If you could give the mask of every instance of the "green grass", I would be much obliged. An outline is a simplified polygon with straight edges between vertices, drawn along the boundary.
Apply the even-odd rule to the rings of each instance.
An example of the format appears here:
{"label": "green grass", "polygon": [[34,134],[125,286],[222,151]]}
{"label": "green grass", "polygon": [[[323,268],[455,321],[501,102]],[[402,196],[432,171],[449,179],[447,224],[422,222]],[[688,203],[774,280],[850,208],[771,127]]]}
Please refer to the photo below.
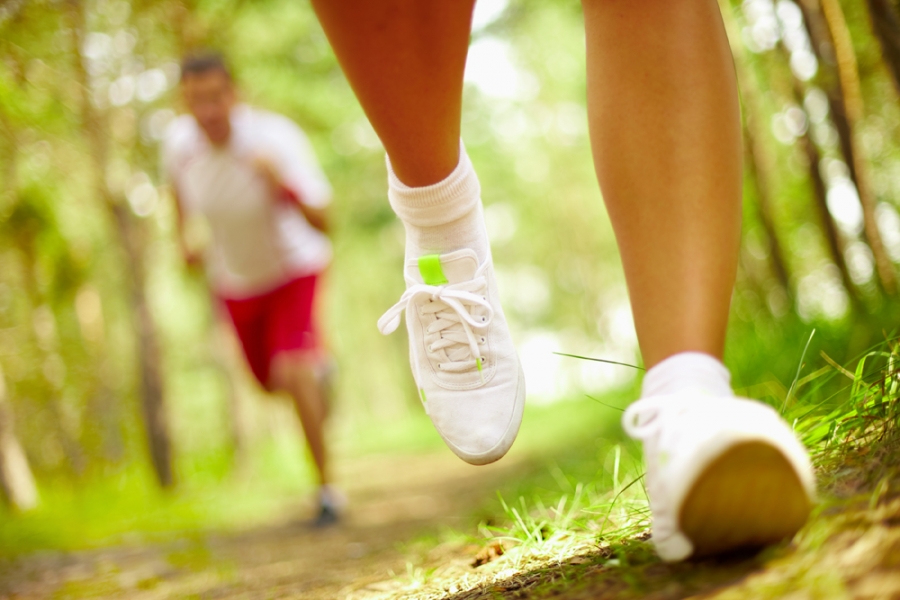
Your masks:
{"label": "green grass", "polygon": [[649,508],[642,482],[639,449],[633,444],[612,442],[596,455],[593,469],[586,467],[593,455],[590,451],[574,452],[501,492],[476,532],[444,532],[444,544],[459,547],[461,535],[467,544],[501,544],[505,553],[477,570],[428,574],[427,568],[417,571],[426,581],[418,581],[414,598],[445,598],[448,594],[470,590],[464,598],[513,597],[513,590],[528,590],[528,597],[550,597],[564,588],[568,597],[579,598],[578,589],[615,590],[610,597],[636,598],[666,585],[679,587],[686,593],[740,578],[766,564],[782,570],[778,577],[750,586],[755,597],[773,597],[800,588],[823,591],[845,589],[839,575],[817,564],[817,556],[835,535],[852,527],[856,532],[873,518],[867,515],[899,491],[900,470],[900,343],[894,337],[867,349],[841,366],[823,350],[818,356],[808,354],[815,335],[809,332],[789,386],[764,384],[770,394],[780,389],[780,396],[768,398],[785,416],[810,449],[823,494],[814,516],[795,540],[793,550],[779,545],[740,563],[665,568],[663,575],[651,571],[662,569],[646,537],[649,530]]}

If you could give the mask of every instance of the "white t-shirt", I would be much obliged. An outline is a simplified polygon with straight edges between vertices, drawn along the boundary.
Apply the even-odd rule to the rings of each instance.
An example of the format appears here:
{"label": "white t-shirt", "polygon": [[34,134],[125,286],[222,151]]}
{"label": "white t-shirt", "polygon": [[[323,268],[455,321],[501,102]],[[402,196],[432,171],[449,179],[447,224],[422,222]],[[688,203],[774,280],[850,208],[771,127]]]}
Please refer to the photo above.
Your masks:
{"label": "white t-shirt", "polygon": [[202,214],[208,224],[212,239],[207,249],[206,265],[213,286],[218,293],[228,298],[242,298],[262,294],[298,277],[320,272],[330,263],[332,251],[329,239],[309,224],[295,205],[273,197],[266,182],[251,164],[255,157],[265,157],[272,165],[283,183],[307,206],[320,209],[330,203],[331,188],[318,163],[308,140],[300,128],[287,117],[238,104],[231,112],[231,136],[226,146],[212,146],[191,114],[177,117],[167,130],[162,149],[162,163],[166,174],[176,188],[187,220]]}

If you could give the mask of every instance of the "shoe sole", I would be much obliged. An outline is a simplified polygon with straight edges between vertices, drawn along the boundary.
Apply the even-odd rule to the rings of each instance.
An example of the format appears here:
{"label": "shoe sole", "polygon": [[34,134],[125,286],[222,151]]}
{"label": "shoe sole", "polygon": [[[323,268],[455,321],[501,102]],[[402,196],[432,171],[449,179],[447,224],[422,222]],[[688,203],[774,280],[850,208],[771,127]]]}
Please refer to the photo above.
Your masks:
{"label": "shoe sole", "polygon": [[771,445],[760,442],[745,442],[736,445],[726,451],[702,472],[683,503],[679,516],[680,529],[693,545],[692,557],[701,557],[741,549],[757,548],[791,538],[804,525],[811,511],[812,503],[794,469],[782,453]]}

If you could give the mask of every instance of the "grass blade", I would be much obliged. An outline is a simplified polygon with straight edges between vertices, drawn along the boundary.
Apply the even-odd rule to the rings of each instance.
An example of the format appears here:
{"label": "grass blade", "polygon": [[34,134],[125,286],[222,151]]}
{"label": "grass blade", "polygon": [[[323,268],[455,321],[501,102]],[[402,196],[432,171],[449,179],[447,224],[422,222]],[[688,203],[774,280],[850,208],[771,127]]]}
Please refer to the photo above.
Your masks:
{"label": "grass blade", "polygon": [[647,370],[643,367],[626,363],[604,359],[583,356],[559,352],[554,352],[552,353],[561,356],[603,363],[629,367],[638,370],[644,371]]}
{"label": "grass blade", "polygon": [[780,412],[783,414],[795,389],[801,371],[804,364],[805,357],[816,330],[813,329],[805,346],[794,378],[786,396]]}

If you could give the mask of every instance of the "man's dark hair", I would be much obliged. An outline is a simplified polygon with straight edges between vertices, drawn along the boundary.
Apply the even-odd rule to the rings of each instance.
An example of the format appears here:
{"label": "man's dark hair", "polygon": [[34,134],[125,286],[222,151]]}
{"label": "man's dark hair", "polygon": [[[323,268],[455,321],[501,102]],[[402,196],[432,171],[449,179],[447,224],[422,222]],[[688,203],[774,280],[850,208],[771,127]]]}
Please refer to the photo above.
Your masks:
{"label": "man's dark hair", "polygon": [[228,79],[232,78],[231,73],[227,65],[223,56],[219,53],[211,51],[202,51],[187,55],[182,61],[181,68],[181,80],[184,81],[188,76],[204,74],[213,71],[221,71]]}

